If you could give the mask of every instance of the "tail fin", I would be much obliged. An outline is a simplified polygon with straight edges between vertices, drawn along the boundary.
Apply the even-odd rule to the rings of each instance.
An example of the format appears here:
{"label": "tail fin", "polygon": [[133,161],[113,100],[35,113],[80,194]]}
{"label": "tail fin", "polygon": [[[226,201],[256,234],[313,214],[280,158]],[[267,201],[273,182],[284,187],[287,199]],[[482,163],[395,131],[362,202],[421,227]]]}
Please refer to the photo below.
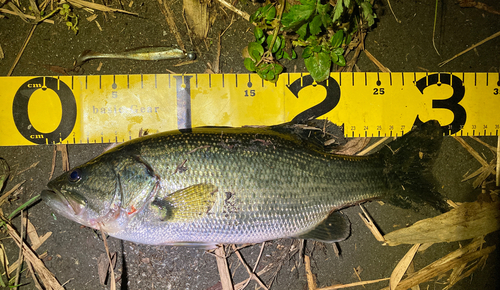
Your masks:
{"label": "tail fin", "polygon": [[400,138],[390,143],[378,153],[385,164],[385,172],[386,180],[389,190],[388,196],[384,197],[384,200],[394,205],[404,208],[414,207],[419,204],[426,203],[441,211],[446,211],[447,206],[442,197],[435,187],[436,183],[431,171],[432,164],[441,146],[443,135],[442,129],[437,121],[428,121]]}

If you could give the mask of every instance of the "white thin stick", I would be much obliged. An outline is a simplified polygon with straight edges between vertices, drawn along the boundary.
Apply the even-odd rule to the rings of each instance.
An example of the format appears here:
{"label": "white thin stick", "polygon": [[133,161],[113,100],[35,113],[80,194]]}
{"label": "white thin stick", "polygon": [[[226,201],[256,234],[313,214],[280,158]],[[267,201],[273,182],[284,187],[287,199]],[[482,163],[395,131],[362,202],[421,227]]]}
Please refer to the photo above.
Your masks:
{"label": "white thin stick", "polygon": [[497,148],[496,153],[496,159],[497,157],[496,164],[496,186],[499,187],[500,185],[500,149],[500,136],[498,136]]}
{"label": "white thin stick", "polygon": [[238,9],[228,2],[227,2],[224,0],[218,0],[221,4],[229,9],[239,15],[246,20],[249,21],[250,15],[247,13]]}
{"label": "white thin stick", "polygon": [[[2,8],[0,8],[0,12],[14,15],[19,16],[18,14],[10,10]],[[35,20],[36,18],[36,17],[31,15],[23,14],[26,18]],[[49,19],[46,19],[42,21],[50,24],[54,24],[54,21]]]}
{"label": "white thin stick", "polygon": [[396,16],[392,8],[391,4],[389,0],[387,0],[388,3],[391,11],[395,19],[398,23],[402,23],[401,22]]}
{"label": "white thin stick", "polygon": [[476,44],[472,45],[472,46],[456,55],[449,59],[438,64],[439,67],[441,67],[458,57],[475,48],[483,44],[488,41],[500,36],[500,31],[497,32],[489,37],[488,37],[481,41]]}

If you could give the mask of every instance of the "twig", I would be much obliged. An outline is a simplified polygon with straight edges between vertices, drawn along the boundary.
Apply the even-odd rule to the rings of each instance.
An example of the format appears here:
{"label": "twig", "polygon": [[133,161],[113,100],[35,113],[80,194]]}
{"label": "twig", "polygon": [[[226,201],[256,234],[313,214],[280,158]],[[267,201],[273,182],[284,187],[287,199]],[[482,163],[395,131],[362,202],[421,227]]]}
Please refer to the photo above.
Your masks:
{"label": "twig", "polygon": [[265,242],[263,242],[261,246],[261,249],[259,255],[255,264],[252,272],[255,272],[257,268],[263,252],[265,246]]}
{"label": "twig", "polygon": [[4,194],[0,197],[0,205],[4,203],[6,199],[22,185],[26,180],[24,180],[16,185],[10,190]]}
{"label": "twig", "polygon": [[158,0],[161,10],[161,11],[164,15],[172,33],[173,33],[180,48],[184,51],[186,50],[179,32],[176,25],[174,18],[174,15],[172,11],[166,1],[167,0]]}
{"label": "twig", "polygon": [[401,22],[396,16],[392,8],[391,4],[389,0],[387,0],[388,4],[393,15],[395,19],[398,23],[402,23]]}
{"label": "twig", "polygon": [[31,262],[35,270],[38,274],[42,282],[47,290],[55,289],[58,290],[65,290],[59,283],[51,272],[47,269],[43,263],[38,257],[34,251],[29,247],[21,242],[21,238],[11,225],[7,223],[6,225],[9,234],[14,241],[15,241],[18,246],[22,248],[25,259]]}
{"label": "twig", "polygon": [[317,290],[331,290],[347,288],[359,286],[376,283],[389,280],[391,278],[383,278],[381,279],[373,280],[358,282],[347,284],[343,284],[335,285],[327,287],[316,289]]}
{"label": "twig", "polygon": [[475,48],[483,44],[488,41],[500,36],[500,31],[499,31],[494,34],[475,44],[449,59],[438,64],[439,67],[441,67],[448,63],[449,62]]}
{"label": "twig", "polygon": [[365,49],[364,51],[365,53],[372,62],[383,72],[392,72],[386,67],[379,61],[370,53]]}
{"label": "twig", "polygon": [[124,10],[113,8],[103,5],[87,1],[79,0],[67,0],[70,4],[74,6],[79,8],[86,7],[97,10],[105,12],[118,12],[131,15],[138,16],[139,14],[131,12]]}
{"label": "twig", "polygon": [[496,164],[496,186],[499,187],[500,185],[500,136],[498,136],[497,146],[496,153],[496,159],[497,157]]}
{"label": "twig", "polygon": [[246,20],[249,21],[250,15],[247,13],[238,9],[228,2],[227,2],[224,0],[218,0],[221,4],[229,9],[239,15]]}
{"label": "twig", "polygon": [[[25,219],[21,218],[21,236],[20,241],[19,254],[18,260],[20,261],[24,260],[23,259],[23,252],[24,232],[24,220]],[[20,273],[21,268],[23,263],[21,262],[18,266],[16,272],[15,286],[14,289],[17,290],[17,285],[19,285]],[[21,209],[21,217],[23,217],[23,213],[24,213]]]}
{"label": "twig", "polygon": [[110,281],[110,288],[111,290],[115,290],[116,288],[116,284],[113,264],[107,243],[106,237],[106,233],[101,229],[101,233],[103,240],[105,248],[110,265],[110,270],[111,274]]}
{"label": "twig", "polygon": [[[21,17],[18,14],[8,9],[2,8],[0,8],[0,12],[9,14],[18,16]],[[31,19],[35,20],[36,18],[36,17],[31,15],[23,14],[23,16],[29,19]],[[51,23],[49,24],[54,24],[54,21],[49,19],[46,19],[41,22]]]}
{"label": "twig", "polygon": [[377,147],[381,144],[383,143],[391,137],[384,137],[370,146],[366,148],[357,154],[355,155],[362,156],[363,156],[367,154],[373,150],[373,149]]}
{"label": "twig", "polygon": [[37,166],[40,162],[41,161],[38,161],[34,163],[29,166],[29,167],[22,170],[16,173],[16,176],[19,175],[24,172]]}
{"label": "twig", "polygon": [[316,290],[317,288],[315,279],[313,273],[312,275],[311,266],[310,257],[307,255],[304,256],[305,266],[306,276],[307,280],[308,290]]}
{"label": "twig", "polygon": [[31,274],[33,280],[34,280],[36,288],[40,290],[44,290],[43,289],[40,284],[36,276],[32,265],[31,262],[27,261],[26,262],[28,267]]}
{"label": "twig", "polygon": [[433,33],[432,38],[433,46],[438,55],[440,56],[440,54],[436,47],[435,42],[435,34],[437,18],[438,8],[438,4],[439,0],[435,0],[436,2],[435,9],[434,22],[433,29]]}
{"label": "twig", "polygon": [[31,29],[19,53],[18,53],[16,58],[11,68],[7,74],[7,76],[11,76],[11,75],[24,51],[36,28],[38,24],[34,24]]}
{"label": "twig", "polygon": [[268,289],[267,287],[261,280],[250,268],[243,259],[239,251],[236,250],[236,246],[233,244],[232,246],[235,253],[236,254],[240,261],[246,269],[251,279],[255,280],[261,287],[267,290]]}
{"label": "twig", "polygon": [[216,248],[215,253],[217,264],[218,269],[222,287],[223,290],[234,290],[233,285],[231,281],[231,277],[225,255],[224,245],[221,245]]}
{"label": "twig", "polygon": [[362,210],[364,214],[364,216],[360,213],[358,213],[361,218],[365,224],[369,229],[377,240],[381,242],[384,242],[385,240],[383,236],[378,229],[373,221],[369,215],[365,210],[362,205],[359,205],[359,206]]}

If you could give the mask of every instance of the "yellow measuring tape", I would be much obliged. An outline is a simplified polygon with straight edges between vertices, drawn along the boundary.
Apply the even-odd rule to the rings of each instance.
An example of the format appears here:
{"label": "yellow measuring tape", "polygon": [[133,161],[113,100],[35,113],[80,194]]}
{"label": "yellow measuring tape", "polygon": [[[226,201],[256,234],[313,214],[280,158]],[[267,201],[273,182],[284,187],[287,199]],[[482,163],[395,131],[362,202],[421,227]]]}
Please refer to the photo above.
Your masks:
{"label": "yellow measuring tape", "polygon": [[308,74],[291,73],[281,75],[276,84],[262,81],[256,74],[187,74],[183,75],[161,74],[41,77],[0,77],[0,146],[65,143],[63,144],[121,142],[137,137],[140,130],[147,130],[151,133],[202,126],[222,126],[271,125],[292,121],[302,121],[312,118],[324,118],[343,126],[347,137],[384,136],[400,136],[417,124],[432,119],[437,119],[443,126],[444,134],[484,136],[498,136],[500,125],[500,73],[332,73],[327,81],[316,84]]}

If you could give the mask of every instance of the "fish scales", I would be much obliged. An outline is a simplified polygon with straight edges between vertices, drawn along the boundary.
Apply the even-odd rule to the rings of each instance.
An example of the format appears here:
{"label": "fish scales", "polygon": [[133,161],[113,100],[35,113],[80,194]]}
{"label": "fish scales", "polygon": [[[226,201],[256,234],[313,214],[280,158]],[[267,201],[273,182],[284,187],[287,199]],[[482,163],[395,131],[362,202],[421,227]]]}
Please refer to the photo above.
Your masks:
{"label": "fish scales", "polygon": [[[335,208],[361,200],[380,196],[385,187],[381,172],[381,164],[371,157],[347,157],[337,156],[305,147],[301,140],[269,132],[233,133],[231,129],[217,131],[209,130],[187,134],[165,134],[140,142],[140,154],[154,169],[161,178],[161,188],[156,198],[163,198],[190,185],[206,183],[215,185],[218,189],[216,204],[220,206],[219,210],[211,210],[202,218],[195,220],[165,222],[157,219],[155,210],[150,208],[144,211],[142,215],[132,220],[127,231],[116,233],[116,237],[131,239],[131,232],[137,242],[156,243],[169,240],[191,242],[199,241],[235,243],[248,242],[259,242],[285,236],[295,236],[313,227],[324,219]],[[227,200],[227,193],[232,196]],[[178,169],[181,165],[185,171]]]}

